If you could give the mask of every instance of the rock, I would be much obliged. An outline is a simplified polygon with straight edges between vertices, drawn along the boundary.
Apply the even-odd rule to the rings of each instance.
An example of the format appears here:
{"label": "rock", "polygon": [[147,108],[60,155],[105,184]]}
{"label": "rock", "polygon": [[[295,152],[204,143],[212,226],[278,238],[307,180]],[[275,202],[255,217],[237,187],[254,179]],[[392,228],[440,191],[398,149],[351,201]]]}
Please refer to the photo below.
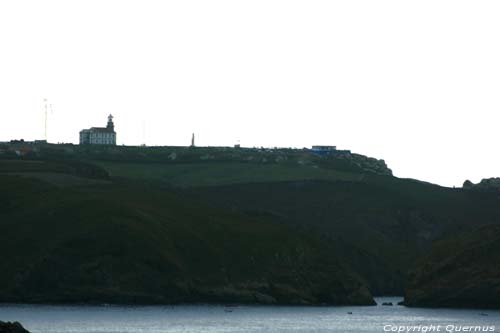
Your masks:
{"label": "rock", "polygon": [[376,305],[376,303],[372,296],[371,292],[369,290],[366,285],[362,284],[361,284],[356,288],[352,288],[356,290],[350,294],[347,301],[345,302],[346,304],[361,305]]}
{"label": "rock", "polygon": [[18,322],[4,322],[0,321],[0,333],[30,333]]}
{"label": "rock", "polygon": [[391,302],[383,302],[382,305],[385,306],[393,306],[393,303]]}
{"label": "rock", "polygon": [[474,190],[483,191],[487,191],[496,192],[500,191],[500,178],[486,178],[488,179],[483,179],[477,184],[473,184],[470,180],[466,180],[463,185],[463,189]]}
{"label": "rock", "polygon": [[469,180],[466,180],[463,184],[462,188],[463,187],[465,189],[469,189],[473,188],[474,184]]}
{"label": "rock", "polygon": [[274,304],[277,302],[275,298],[269,295],[257,292],[254,295],[256,302],[260,304]]}

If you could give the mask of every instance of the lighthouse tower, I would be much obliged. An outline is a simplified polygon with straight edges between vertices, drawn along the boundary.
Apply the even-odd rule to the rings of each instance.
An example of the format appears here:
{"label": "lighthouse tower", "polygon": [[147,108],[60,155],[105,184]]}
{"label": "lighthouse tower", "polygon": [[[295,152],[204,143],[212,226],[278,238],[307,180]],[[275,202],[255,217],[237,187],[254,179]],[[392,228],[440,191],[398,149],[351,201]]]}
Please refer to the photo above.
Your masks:
{"label": "lighthouse tower", "polygon": [[111,113],[108,117],[107,129],[111,130],[109,131],[114,131],[113,115],[112,117]]}

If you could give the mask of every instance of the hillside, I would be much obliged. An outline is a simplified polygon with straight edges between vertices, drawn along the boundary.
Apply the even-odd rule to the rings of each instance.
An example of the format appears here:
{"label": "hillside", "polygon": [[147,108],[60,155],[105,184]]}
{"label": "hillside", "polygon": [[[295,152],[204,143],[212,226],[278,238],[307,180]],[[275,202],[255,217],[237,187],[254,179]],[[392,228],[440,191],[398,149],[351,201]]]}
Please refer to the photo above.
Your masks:
{"label": "hillside", "polygon": [[[470,233],[486,225],[500,225],[500,210],[497,191],[446,188],[416,180],[395,178],[383,161],[347,152],[319,155],[306,150],[161,147],[140,147],[43,145],[22,156],[15,156],[9,151],[0,158],[0,176],[13,189],[1,202],[0,209],[6,209],[27,200],[23,210],[1,214],[5,232],[19,236],[4,251],[12,251],[18,243],[28,244],[26,250],[44,254],[43,260],[36,256],[15,258],[7,264],[39,262],[38,266],[20,268],[5,279],[18,281],[3,298],[22,300],[37,293],[34,289],[19,296],[19,291],[37,281],[54,278],[52,271],[67,271],[67,285],[52,290],[76,290],[72,295],[59,300],[74,301],[92,295],[87,300],[111,300],[128,302],[134,299],[152,301],[151,295],[160,295],[157,302],[194,301],[228,301],[298,303],[365,304],[372,302],[370,295],[399,295],[421,284],[407,273],[418,269],[438,242]],[[44,235],[48,244],[60,244],[61,248],[37,251],[38,235]],[[457,242],[454,251],[467,251],[469,244]],[[81,262],[76,268],[66,263],[81,255]],[[26,273],[36,268],[33,279],[25,279]],[[69,236],[58,242],[59,229]],[[412,304],[427,306],[432,303],[408,301]],[[143,289],[149,278],[158,281]],[[94,259],[104,252],[106,259]],[[123,290],[134,290],[132,297]],[[152,265],[144,259],[155,258]],[[71,225],[60,221],[78,221]],[[127,268],[124,262],[136,265]]]}
{"label": "hillside", "polygon": [[207,187],[193,189],[199,196],[218,206],[252,216],[270,216],[275,220],[302,230],[310,230],[321,233],[359,274],[364,277],[373,293],[377,295],[402,294],[406,281],[406,274],[418,257],[426,253],[434,241],[451,234],[473,228],[486,223],[500,221],[500,210],[495,197],[440,187],[415,181],[381,177],[365,177],[362,182],[346,182],[308,181],[273,183],[247,184]]}
{"label": "hillside", "polygon": [[500,308],[500,225],[489,225],[482,228],[437,242],[430,253],[420,260],[418,265],[411,273],[405,296],[405,302],[406,306],[442,307],[467,307],[490,308]]}
{"label": "hillside", "polygon": [[342,151],[327,155],[320,155],[304,149],[231,148],[225,147],[145,147],[99,146],[49,145],[30,145],[16,144],[4,149],[3,158],[17,159],[16,152],[28,151],[22,158],[32,160],[78,162],[85,161],[102,167],[113,177],[168,183],[172,185],[184,187],[207,185],[218,185],[240,183],[281,181],[312,179],[335,180],[360,180],[364,174],[375,174],[392,175],[392,171],[387,166],[384,161]]}
{"label": "hillside", "polygon": [[303,304],[371,304],[373,300],[368,290],[356,276],[340,262],[328,245],[315,240],[314,235],[306,235],[264,219],[256,219],[211,208],[167,187],[156,187],[129,182],[77,185],[64,182],[58,185],[36,179],[37,174],[0,176],[0,220],[0,252],[11,254],[0,261],[0,302],[71,302],[130,303],[225,302]]}

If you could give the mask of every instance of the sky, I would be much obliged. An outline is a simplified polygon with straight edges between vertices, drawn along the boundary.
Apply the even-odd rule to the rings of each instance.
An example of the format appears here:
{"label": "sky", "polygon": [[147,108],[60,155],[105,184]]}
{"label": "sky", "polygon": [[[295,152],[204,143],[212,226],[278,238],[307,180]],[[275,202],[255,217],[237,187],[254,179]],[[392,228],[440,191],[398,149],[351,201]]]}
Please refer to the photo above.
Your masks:
{"label": "sky", "polygon": [[401,1],[229,0],[129,1],[125,0],[47,1],[5,0],[0,3],[0,141],[44,139],[44,98],[48,100],[48,142],[77,143],[80,129],[105,125],[109,114],[114,116],[118,145],[189,145],[193,132],[198,146],[231,146],[238,143],[245,147],[309,147],[313,145],[329,145],[385,160],[396,176],[414,178],[446,186],[461,186],[466,178],[478,183],[482,178],[500,176],[499,134],[500,104],[500,1]]}

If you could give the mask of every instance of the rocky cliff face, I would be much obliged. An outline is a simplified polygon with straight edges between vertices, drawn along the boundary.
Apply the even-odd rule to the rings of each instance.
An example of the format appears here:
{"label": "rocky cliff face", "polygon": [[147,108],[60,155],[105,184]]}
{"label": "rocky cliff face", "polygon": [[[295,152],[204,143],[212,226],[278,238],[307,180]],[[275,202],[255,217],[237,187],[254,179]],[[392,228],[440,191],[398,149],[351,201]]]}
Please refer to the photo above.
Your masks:
{"label": "rocky cliff face", "polygon": [[190,302],[201,303],[332,304],[370,305],[375,303],[365,283],[343,263],[330,244],[322,241],[316,236],[290,228],[264,217],[258,218],[214,208],[172,189],[133,183],[108,184],[92,186],[58,187],[25,177],[0,176],[0,204],[9,200],[6,205],[0,205],[0,253],[9,253],[0,263],[0,302],[57,303],[171,303]]}
{"label": "rocky cliff face", "polygon": [[459,307],[500,308],[500,226],[486,226],[472,233],[468,233],[436,243],[428,256],[420,261],[419,265],[410,275],[404,301],[407,306],[430,307]]}
{"label": "rocky cliff face", "polygon": [[386,162],[382,159],[378,159],[357,154],[346,153],[348,154],[340,154],[335,156],[336,159],[344,160],[359,168],[362,172],[375,174],[379,175],[383,175],[392,176],[392,170],[388,168]]}

